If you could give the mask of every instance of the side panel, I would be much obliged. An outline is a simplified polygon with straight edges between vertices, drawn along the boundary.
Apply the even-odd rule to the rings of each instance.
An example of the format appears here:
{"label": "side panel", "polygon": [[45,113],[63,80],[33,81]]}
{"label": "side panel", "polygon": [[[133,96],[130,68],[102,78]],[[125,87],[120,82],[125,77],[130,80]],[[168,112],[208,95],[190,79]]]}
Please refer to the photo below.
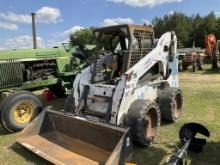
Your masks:
{"label": "side panel", "polygon": [[172,68],[171,67],[172,71],[171,74],[168,80],[168,84],[169,83],[171,87],[179,87],[179,78],[178,63],[178,55],[175,55],[174,58],[173,62],[170,64]]}
{"label": "side panel", "polygon": [[85,68],[87,69],[82,70],[82,72],[75,77],[77,78],[75,78],[73,86],[74,92],[73,94],[75,99],[75,104],[76,108],[78,106],[80,101],[80,96],[81,98],[84,89],[84,85],[86,85],[90,84],[91,77],[92,75],[90,70],[92,69],[89,67]]}
{"label": "side panel", "polygon": [[120,106],[121,105],[123,100],[122,99],[125,91],[126,81],[126,76],[122,76],[122,77],[117,86],[116,87],[115,91],[116,91],[113,96],[112,110],[112,114],[110,123],[112,124],[116,124],[117,122],[117,114],[119,110]]}
{"label": "side panel", "polygon": [[15,50],[0,52],[0,92],[3,92],[7,90],[24,90],[33,89],[56,84],[62,81],[66,84],[72,84],[74,73],[74,68],[71,67],[71,55],[62,47],[58,48],[38,49],[27,49]]}
{"label": "side panel", "polygon": [[20,62],[8,61],[4,61],[6,62],[1,62],[0,65],[0,89],[6,87],[10,86],[19,85],[23,83],[23,77],[21,68],[21,64]]}
{"label": "side panel", "polygon": [[40,88],[56,84],[60,81],[58,76],[56,60],[54,59],[46,59],[44,60],[28,60],[24,61],[16,60],[4,60],[0,61],[0,92],[2,92],[10,90],[26,90]]}
{"label": "side panel", "polygon": [[125,92],[122,100],[121,105],[118,112],[118,116],[117,125],[122,125],[124,120],[124,116],[127,112],[130,106],[134,101],[139,99],[140,100],[146,100],[155,101],[157,97],[157,90],[155,90],[155,87],[151,86],[150,86],[144,85],[146,86],[138,87],[135,89],[128,89],[130,88],[125,89]]}
{"label": "side panel", "polygon": [[73,69],[71,66],[70,60],[71,62],[70,57],[66,56],[68,57],[60,57],[56,59],[58,67],[59,72],[60,74],[64,74],[64,72],[73,72],[74,67]]}

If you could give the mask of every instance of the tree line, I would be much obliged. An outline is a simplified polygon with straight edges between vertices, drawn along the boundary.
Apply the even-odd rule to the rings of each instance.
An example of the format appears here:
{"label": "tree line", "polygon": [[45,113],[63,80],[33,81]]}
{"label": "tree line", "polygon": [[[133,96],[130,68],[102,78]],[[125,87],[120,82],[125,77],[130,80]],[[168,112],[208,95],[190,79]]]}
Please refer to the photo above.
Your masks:
{"label": "tree line", "polygon": [[[190,16],[188,16],[183,13],[175,12],[172,14],[168,14],[163,17],[155,17],[152,22],[152,25],[154,29],[156,38],[160,38],[160,36],[164,33],[168,31],[175,31],[178,38],[178,46],[179,48],[188,47],[192,47],[192,46],[194,42],[196,47],[205,47],[204,42],[204,36],[208,34],[213,34],[218,38],[216,39],[220,39],[220,17],[217,17],[214,12],[212,12],[205,16],[202,16],[198,14]],[[94,28],[92,27],[75,33],[70,35],[70,41],[71,45],[95,44],[95,41],[93,37],[93,33],[92,32]]]}
{"label": "tree line", "polygon": [[212,33],[218,38],[216,39],[220,39],[220,17],[218,17],[212,12],[205,16],[198,15],[188,16],[182,13],[178,13],[176,12],[171,15],[166,15],[162,18],[156,17],[153,21],[152,23],[154,27],[155,35],[158,38],[164,33],[171,30],[176,32],[178,39],[178,46],[179,48],[186,47],[192,47],[194,41],[196,47],[205,47],[204,40],[204,36]]}

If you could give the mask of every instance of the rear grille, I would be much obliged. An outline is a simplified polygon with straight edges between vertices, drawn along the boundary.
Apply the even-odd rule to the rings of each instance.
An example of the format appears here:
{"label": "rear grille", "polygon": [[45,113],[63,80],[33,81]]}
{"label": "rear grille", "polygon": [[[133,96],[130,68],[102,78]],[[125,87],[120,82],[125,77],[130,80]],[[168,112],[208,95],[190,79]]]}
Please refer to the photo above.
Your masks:
{"label": "rear grille", "polygon": [[151,32],[144,30],[134,30],[134,43],[132,44],[132,48],[133,50],[131,56],[130,67],[131,67],[137,63],[140,60],[148,54],[154,47],[154,34]]}
{"label": "rear grille", "polygon": [[20,62],[16,62],[7,60],[7,61],[0,63],[0,88],[11,86],[19,85],[23,83],[22,69],[21,64]]}

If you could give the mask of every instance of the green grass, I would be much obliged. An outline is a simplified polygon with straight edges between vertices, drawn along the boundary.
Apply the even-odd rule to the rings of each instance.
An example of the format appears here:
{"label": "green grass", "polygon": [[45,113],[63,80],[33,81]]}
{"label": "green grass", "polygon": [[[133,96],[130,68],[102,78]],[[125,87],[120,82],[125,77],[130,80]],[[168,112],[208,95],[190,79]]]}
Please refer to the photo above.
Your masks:
{"label": "green grass", "polygon": [[[210,130],[211,136],[208,140],[207,144],[204,149],[202,153],[198,154],[193,153],[189,153],[189,158],[188,163],[195,165],[215,165],[219,164],[220,160],[220,88],[220,70],[213,71],[209,70],[210,66],[206,66],[206,69],[203,71],[199,71],[193,74],[190,70],[186,72],[180,74],[180,85],[183,91],[184,97],[184,113],[182,117],[178,122],[173,124],[163,123],[162,124],[159,131],[156,142],[155,144],[148,148],[140,148],[135,146],[129,158],[131,160],[139,165],[150,164],[148,165],[164,164],[169,156],[171,154],[176,151],[176,146],[179,146],[178,132],[180,127],[185,123],[192,122],[196,122],[200,123],[204,125]],[[0,164],[6,164],[10,165],[14,164],[18,165],[33,164],[38,164],[40,165],[48,163],[25,149],[17,144],[15,144],[15,134],[7,135],[6,132],[0,127]],[[53,102],[46,103],[53,105],[55,109],[59,109],[63,107],[64,103],[63,99],[59,100],[56,100]]]}

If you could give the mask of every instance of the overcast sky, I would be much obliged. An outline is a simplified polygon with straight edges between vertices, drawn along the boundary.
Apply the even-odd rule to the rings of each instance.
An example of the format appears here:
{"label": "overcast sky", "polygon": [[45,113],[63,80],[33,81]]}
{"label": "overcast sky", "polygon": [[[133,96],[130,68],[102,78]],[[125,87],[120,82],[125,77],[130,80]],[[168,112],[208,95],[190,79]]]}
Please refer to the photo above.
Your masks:
{"label": "overcast sky", "polygon": [[162,16],[165,14],[171,14],[175,11],[182,12],[188,15],[197,14],[205,15],[212,11],[216,13],[217,16],[220,16],[220,0],[0,0],[0,50],[16,48],[25,48],[32,47],[31,26],[31,20],[30,13],[34,11],[37,15],[37,24],[38,46],[41,47],[52,47],[68,40],[69,34],[77,30],[92,26],[105,26],[126,23],[135,23],[137,24],[150,23],[155,16]]}

